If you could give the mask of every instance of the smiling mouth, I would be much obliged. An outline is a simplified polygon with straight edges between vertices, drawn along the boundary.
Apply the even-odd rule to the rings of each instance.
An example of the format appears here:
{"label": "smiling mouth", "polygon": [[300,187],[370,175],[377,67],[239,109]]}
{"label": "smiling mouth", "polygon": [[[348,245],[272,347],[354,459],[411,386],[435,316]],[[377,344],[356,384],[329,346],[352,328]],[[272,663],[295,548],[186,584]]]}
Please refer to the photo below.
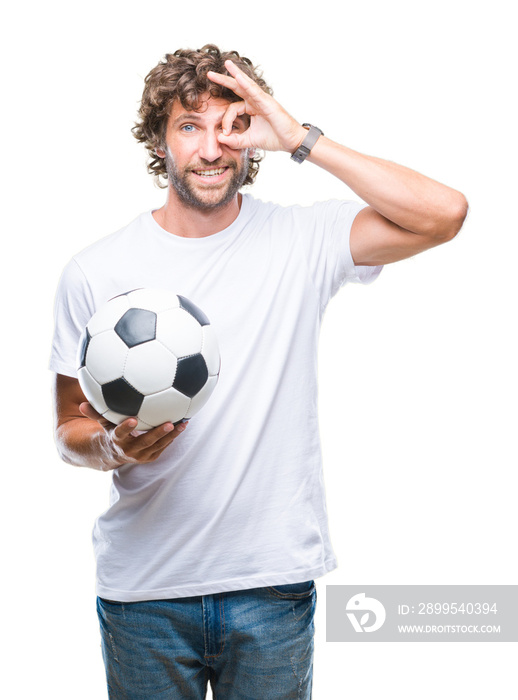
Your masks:
{"label": "smiling mouth", "polygon": [[215,177],[223,174],[229,167],[222,167],[220,168],[209,169],[201,170],[192,170],[197,175],[203,177]]}

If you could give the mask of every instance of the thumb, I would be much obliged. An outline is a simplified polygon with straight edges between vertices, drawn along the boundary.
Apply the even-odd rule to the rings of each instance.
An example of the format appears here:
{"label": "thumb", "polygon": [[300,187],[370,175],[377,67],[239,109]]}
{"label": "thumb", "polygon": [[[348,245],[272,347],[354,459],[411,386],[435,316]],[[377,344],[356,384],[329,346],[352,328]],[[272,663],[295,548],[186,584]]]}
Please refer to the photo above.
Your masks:
{"label": "thumb", "polygon": [[111,426],[112,424],[98,412],[93,408],[91,404],[87,402],[84,402],[79,405],[79,409],[82,414],[86,417],[90,419],[98,421],[103,427]]}
{"label": "thumb", "polygon": [[240,150],[246,148],[250,144],[245,143],[245,139],[243,135],[237,134],[230,134],[220,133],[218,136],[218,140],[221,144],[225,145],[234,150]]}
{"label": "thumb", "polygon": [[79,406],[79,410],[84,416],[92,419],[97,420],[102,417],[91,405],[90,403],[86,402],[82,402]]}

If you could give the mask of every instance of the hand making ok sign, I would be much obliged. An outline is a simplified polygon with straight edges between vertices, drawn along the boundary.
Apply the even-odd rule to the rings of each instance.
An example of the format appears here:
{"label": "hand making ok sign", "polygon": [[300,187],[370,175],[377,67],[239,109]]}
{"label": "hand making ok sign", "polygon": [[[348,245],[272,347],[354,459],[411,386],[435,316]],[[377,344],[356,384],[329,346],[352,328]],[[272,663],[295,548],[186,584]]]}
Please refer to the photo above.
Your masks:
{"label": "hand making ok sign", "polygon": [[[222,121],[222,132],[218,137],[219,141],[233,149],[256,148],[268,151],[284,151],[293,153],[303,140],[307,132],[272,96],[264,92],[255,81],[250,78],[231,61],[227,59],[225,66],[231,76],[209,71],[206,76],[212,81],[229,89],[243,100],[230,103]],[[232,132],[232,125],[237,116],[250,115],[250,126],[244,131],[238,134]]]}

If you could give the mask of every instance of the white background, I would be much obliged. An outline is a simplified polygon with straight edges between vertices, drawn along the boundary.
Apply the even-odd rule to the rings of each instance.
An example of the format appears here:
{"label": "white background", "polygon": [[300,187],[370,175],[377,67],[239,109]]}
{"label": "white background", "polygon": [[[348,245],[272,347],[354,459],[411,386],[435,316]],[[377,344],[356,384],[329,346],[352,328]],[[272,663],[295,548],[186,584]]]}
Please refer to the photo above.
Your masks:
{"label": "white background", "polygon": [[[328,1],[291,7],[275,3],[158,2],[20,3],[3,15],[3,205],[2,280],[4,304],[3,387],[3,626],[8,656],[0,684],[6,698],[103,699],[106,695],[94,601],[94,565],[90,536],[94,519],[107,505],[109,476],[61,464],[53,446],[48,363],[54,292],[61,269],[76,251],[164,201],[145,169],[145,153],[130,134],[146,74],[166,52],[213,42],[246,55],[261,66],[278,99],[297,119],[318,124],[330,137],[360,151],[402,163],[464,192],[471,209],[463,230],[452,243],[386,268],[372,287],[349,286],[332,301],[324,322],[320,354],[321,422],[331,533],[340,568],[319,581],[314,697],[365,700],[389,696],[405,699],[516,698],[516,644],[330,644],[325,641],[325,584],[516,584],[516,278],[516,53],[510,2],[369,0],[340,5]],[[257,197],[286,204],[355,196],[347,187],[311,164],[294,165],[285,154],[268,154],[252,192]]]}

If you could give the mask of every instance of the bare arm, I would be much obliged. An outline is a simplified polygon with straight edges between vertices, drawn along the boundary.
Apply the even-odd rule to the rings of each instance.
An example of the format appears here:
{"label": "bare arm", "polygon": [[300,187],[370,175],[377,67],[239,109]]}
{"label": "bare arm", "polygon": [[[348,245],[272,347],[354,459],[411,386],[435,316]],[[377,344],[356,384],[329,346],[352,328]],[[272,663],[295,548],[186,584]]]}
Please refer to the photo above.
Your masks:
{"label": "bare arm", "polygon": [[55,376],[54,391],[55,435],[58,452],[64,461],[75,466],[83,466],[104,471],[111,470],[128,463],[146,463],[155,461],[185,428],[186,424],[181,424],[175,427],[172,423],[166,423],[140,435],[132,434],[138,422],[133,417],[116,426],[101,417],[87,402],[77,379],[58,374]]}
{"label": "bare arm", "polygon": [[[358,153],[321,135],[307,159],[323,168],[341,180],[369,205],[356,216],[351,230],[350,245],[355,264],[373,265],[390,263],[416,254],[453,238],[460,229],[467,214],[468,205],[465,197],[459,192],[401,165]],[[209,79],[229,88],[243,100],[230,104],[222,120],[223,131],[217,138],[232,148],[257,148],[294,153],[308,132],[270,96],[231,62],[227,61],[225,65],[231,76],[208,72]],[[232,125],[237,116],[247,113],[250,117],[250,125],[243,133],[231,133]]]}
{"label": "bare arm", "polygon": [[321,136],[312,150],[308,159],[339,178],[370,205],[358,214],[351,229],[350,246],[353,259],[357,265],[379,265],[403,259],[452,239],[460,229],[467,214],[467,201],[461,193],[451,188],[406,167],[378,158],[361,154]]}

